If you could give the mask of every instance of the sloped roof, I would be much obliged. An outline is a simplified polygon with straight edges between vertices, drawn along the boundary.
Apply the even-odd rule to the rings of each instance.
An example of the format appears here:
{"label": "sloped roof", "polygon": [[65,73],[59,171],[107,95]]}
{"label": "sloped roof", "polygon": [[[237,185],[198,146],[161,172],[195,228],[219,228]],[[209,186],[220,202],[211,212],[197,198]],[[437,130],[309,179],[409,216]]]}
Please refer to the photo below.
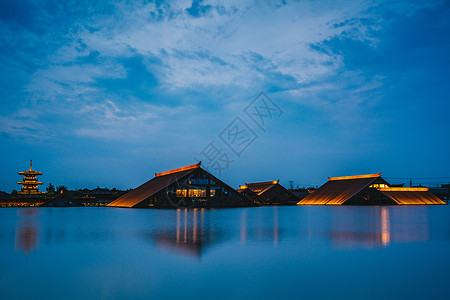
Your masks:
{"label": "sloped roof", "polygon": [[426,205],[443,204],[447,204],[430,192],[428,188],[379,188],[380,191],[386,196],[394,201],[398,204],[403,205]]}
{"label": "sloped roof", "polygon": [[259,195],[258,194],[249,189],[245,186],[241,186],[238,190],[237,188],[237,192],[243,194],[241,193],[246,193],[248,195],[255,196]]}
{"label": "sloped roof", "polygon": [[341,205],[351,198],[366,187],[373,183],[377,179],[381,176],[381,173],[377,174],[373,174],[353,176],[337,177],[333,177],[327,182],[312,193],[296,204],[300,205]]}
{"label": "sloped roof", "polygon": [[154,178],[150,180],[138,187],[115,200],[107,205],[113,207],[126,207],[130,208],[136,205],[142,201],[154,195],[170,185],[190,174],[200,167],[200,163],[197,164],[169,171],[156,174]]}
{"label": "sloped roof", "polygon": [[271,188],[277,185],[279,181],[270,181],[266,182],[248,183],[246,183],[246,187],[255,193],[259,195],[260,195]]}

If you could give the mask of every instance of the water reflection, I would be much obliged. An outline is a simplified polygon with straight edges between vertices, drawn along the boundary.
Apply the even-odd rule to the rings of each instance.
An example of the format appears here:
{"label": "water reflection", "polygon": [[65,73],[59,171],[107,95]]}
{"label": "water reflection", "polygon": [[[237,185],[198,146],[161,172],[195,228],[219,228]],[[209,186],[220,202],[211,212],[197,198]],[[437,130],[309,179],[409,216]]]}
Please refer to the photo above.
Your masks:
{"label": "water reflection", "polygon": [[214,226],[205,226],[205,209],[195,209],[191,210],[183,209],[178,209],[176,212],[176,224],[175,228],[168,228],[160,230],[157,229],[153,235],[155,243],[163,249],[176,250],[182,253],[200,257],[204,249],[211,244],[218,242],[218,237],[214,229]]}
{"label": "water reflection", "polygon": [[[165,227],[164,229],[156,228],[152,234],[155,244],[164,250],[175,250],[182,254],[187,254],[199,257],[204,253],[204,250],[212,246],[216,246],[225,241],[230,241],[239,240],[242,247],[248,243],[268,241],[277,247],[280,237],[278,207],[270,208],[269,214],[267,214],[268,210],[255,209],[251,210],[248,209],[236,210],[232,213],[233,218],[229,219],[230,225],[223,224],[221,213],[231,211],[226,211],[216,212],[214,216],[214,210],[198,209],[190,210],[184,209],[180,209],[176,211],[174,226]],[[170,220],[166,220],[169,225]]]}
{"label": "water reflection", "polygon": [[[15,211],[16,227],[13,233],[15,250],[27,254],[39,249],[41,238],[44,246],[69,243],[119,241],[126,243],[131,240],[142,240],[144,232],[146,240],[162,250],[199,257],[205,254],[205,250],[228,243],[241,247],[257,245],[261,247],[278,247],[281,242],[299,242],[308,247],[324,240],[332,246],[340,248],[365,248],[388,247],[396,243],[409,243],[430,240],[430,210],[426,207],[263,207],[223,210],[194,209],[190,210],[181,209],[174,211],[142,210],[124,214],[121,210],[97,209],[62,209],[58,210],[38,208],[23,208]],[[114,217],[109,221],[98,221],[98,215],[103,214],[107,215],[112,212]],[[3,240],[8,236],[3,232]],[[119,219],[120,223],[111,221]]]}
{"label": "water reflection", "polygon": [[[437,278],[444,279],[450,263],[442,254],[450,251],[450,206],[433,207],[266,207],[208,210],[150,210],[103,208],[14,208],[0,209],[0,261],[3,284],[0,293],[0,299],[81,299],[123,299],[176,298],[193,299],[214,297],[219,299],[292,298],[302,295],[306,298],[362,298],[367,299],[394,298],[432,298],[448,299],[450,293],[444,284],[434,284]],[[370,269],[371,280],[359,275]],[[324,274],[333,279],[324,285]],[[347,283],[352,277],[352,287]]]}
{"label": "water reflection", "polygon": [[263,208],[253,208],[242,210],[240,218],[240,242],[243,246],[249,243],[267,242],[271,243],[275,246],[277,246],[280,240],[280,234],[281,230],[279,224],[279,207],[267,207]]}
{"label": "water reflection", "polygon": [[428,213],[427,208],[413,209],[405,207],[377,207],[357,208],[345,207],[346,211],[341,213],[332,213],[330,225],[327,231],[331,243],[339,247],[350,248],[361,246],[370,248],[381,247],[387,247],[392,243],[406,243],[430,240]]}
{"label": "water reflection", "polygon": [[386,207],[382,207],[381,210],[381,244],[384,246],[388,246],[390,241],[390,228],[389,211]]}
{"label": "water reflection", "polygon": [[24,208],[18,211],[19,218],[16,226],[15,243],[15,247],[16,251],[21,251],[25,252],[26,256],[31,252],[39,248],[40,232],[36,218],[40,211],[36,208]]}

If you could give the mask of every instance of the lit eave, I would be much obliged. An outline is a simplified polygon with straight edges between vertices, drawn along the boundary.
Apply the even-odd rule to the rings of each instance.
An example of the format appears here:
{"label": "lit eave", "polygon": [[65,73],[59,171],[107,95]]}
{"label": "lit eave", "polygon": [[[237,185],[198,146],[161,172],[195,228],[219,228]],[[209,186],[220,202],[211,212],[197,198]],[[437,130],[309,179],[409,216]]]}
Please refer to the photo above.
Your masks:
{"label": "lit eave", "polygon": [[381,172],[376,174],[371,174],[359,175],[351,176],[333,177],[328,177],[328,178],[330,181],[339,180],[359,179],[366,178],[373,178],[380,177],[382,173]]}
{"label": "lit eave", "polygon": [[17,184],[28,185],[42,185],[43,183],[44,182],[34,181],[19,181],[21,182],[17,182]]}
{"label": "lit eave", "polygon": [[378,188],[379,191],[394,192],[418,192],[429,191],[429,188],[425,187],[391,187],[387,188]]}
{"label": "lit eave", "polygon": [[32,176],[43,175],[43,173],[42,172],[34,171],[24,171],[22,172],[18,172],[19,175],[27,175]]}
{"label": "lit eave", "polygon": [[199,168],[201,164],[201,162],[198,163],[193,165],[192,165],[180,168],[174,169],[172,170],[159,173],[155,173],[155,177],[157,177],[172,174],[177,173],[183,171]]}

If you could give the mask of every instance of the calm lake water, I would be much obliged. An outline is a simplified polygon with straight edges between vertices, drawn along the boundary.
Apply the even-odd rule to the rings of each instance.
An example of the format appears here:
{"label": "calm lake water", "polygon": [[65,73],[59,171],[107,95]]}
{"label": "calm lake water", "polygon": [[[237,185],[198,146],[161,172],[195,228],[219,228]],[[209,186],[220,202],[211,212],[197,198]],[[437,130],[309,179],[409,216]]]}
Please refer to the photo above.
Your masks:
{"label": "calm lake water", "polygon": [[450,269],[450,206],[431,206],[427,207],[272,207],[205,210],[157,210],[84,207],[80,208],[0,208],[0,299],[249,299],[297,299],[301,298],[354,299],[450,299],[449,275]]}

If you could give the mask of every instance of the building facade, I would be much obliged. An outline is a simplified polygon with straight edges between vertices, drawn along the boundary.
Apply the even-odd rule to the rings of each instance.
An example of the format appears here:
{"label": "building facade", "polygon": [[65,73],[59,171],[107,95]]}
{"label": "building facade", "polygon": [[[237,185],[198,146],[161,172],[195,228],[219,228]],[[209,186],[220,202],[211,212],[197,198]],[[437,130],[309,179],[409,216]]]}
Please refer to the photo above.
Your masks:
{"label": "building facade", "polygon": [[201,163],[196,164],[156,174],[154,178],[119,198],[107,205],[111,207],[156,208],[213,208],[242,207],[251,205],[249,200],[235,190],[205,170],[201,168]]}

